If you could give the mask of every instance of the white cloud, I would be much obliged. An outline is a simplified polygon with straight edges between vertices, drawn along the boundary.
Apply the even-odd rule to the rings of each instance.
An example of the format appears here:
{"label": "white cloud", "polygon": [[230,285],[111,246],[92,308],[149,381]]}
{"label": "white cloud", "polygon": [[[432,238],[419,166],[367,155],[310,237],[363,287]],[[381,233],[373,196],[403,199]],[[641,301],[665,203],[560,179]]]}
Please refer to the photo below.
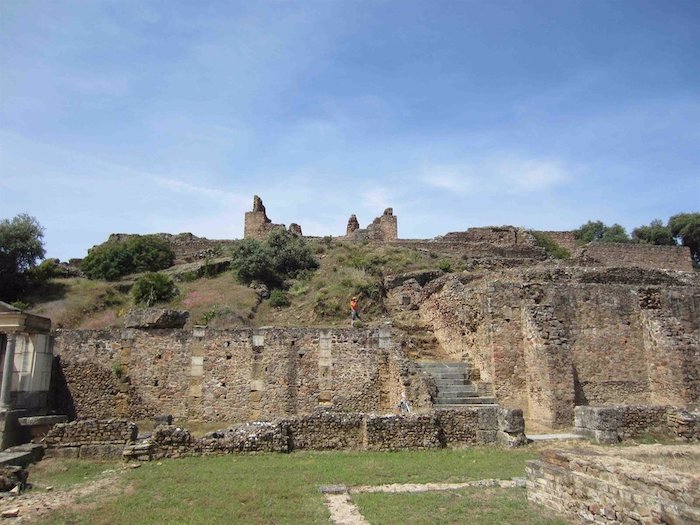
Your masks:
{"label": "white cloud", "polygon": [[450,165],[437,164],[422,169],[419,178],[424,184],[439,189],[446,190],[459,194],[470,194],[525,191],[530,192],[545,190],[563,183],[571,179],[571,171],[560,160],[543,158],[523,158],[510,155],[499,159],[492,158]]}
{"label": "white cloud", "polygon": [[178,193],[191,195],[193,194],[201,196],[226,204],[233,204],[238,207],[246,206],[249,199],[230,192],[225,191],[192,184],[178,180],[159,176],[151,176],[152,179],[161,186],[174,192]]}

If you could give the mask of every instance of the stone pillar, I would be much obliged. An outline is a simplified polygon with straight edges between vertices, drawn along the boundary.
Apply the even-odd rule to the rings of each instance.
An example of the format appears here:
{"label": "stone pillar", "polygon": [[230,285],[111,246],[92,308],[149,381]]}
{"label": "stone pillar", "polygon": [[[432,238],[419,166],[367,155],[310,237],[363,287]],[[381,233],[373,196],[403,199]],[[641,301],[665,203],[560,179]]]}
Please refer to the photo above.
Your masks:
{"label": "stone pillar", "polygon": [[7,336],[7,343],[5,351],[2,381],[0,388],[0,409],[7,409],[11,408],[10,393],[13,371],[16,337],[16,333],[9,333]]}

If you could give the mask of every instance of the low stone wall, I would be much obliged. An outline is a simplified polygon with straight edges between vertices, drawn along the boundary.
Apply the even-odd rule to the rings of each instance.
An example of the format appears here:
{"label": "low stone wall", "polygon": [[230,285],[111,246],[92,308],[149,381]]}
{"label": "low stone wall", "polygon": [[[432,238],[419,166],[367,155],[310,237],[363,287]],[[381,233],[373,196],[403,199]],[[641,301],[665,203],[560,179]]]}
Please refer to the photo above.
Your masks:
{"label": "low stone wall", "polygon": [[581,248],[580,257],[592,259],[606,266],[624,267],[628,266],[693,272],[690,249],[685,246],[662,246],[642,244],[612,243],[599,243],[593,242]]}
{"label": "low stone wall", "polygon": [[47,454],[60,457],[103,458],[120,456],[125,445],[136,440],[138,432],[137,426],[132,422],[121,419],[111,419],[107,420],[82,420],[56,424],[47,434],[43,440],[47,448]]}
{"label": "low stone wall", "polygon": [[441,433],[438,419],[435,414],[412,416],[386,416],[368,417],[366,421],[366,446],[367,450],[387,450],[440,448],[445,445],[441,439]]}
{"label": "low stone wall", "polygon": [[[185,429],[172,425],[158,426],[149,438],[136,442],[136,425],[121,420],[118,432],[113,421],[87,420],[59,426],[47,437],[46,446],[56,455],[79,457],[93,457],[91,447],[114,445],[122,446],[118,450],[127,459],[148,460],[166,457],[172,458],[195,455],[259,452],[290,452],[296,450],[389,450],[437,448],[489,444],[515,446],[526,443],[522,411],[489,406],[449,410],[445,409],[424,415],[390,416],[323,412],[303,417],[265,422],[244,423],[210,433],[196,439]],[[108,435],[104,432],[105,428],[115,429]]]}
{"label": "low stone wall", "polygon": [[291,450],[300,449],[308,449],[321,450],[325,449],[346,450],[357,450],[362,449],[365,429],[365,423],[363,414],[353,413],[331,413],[323,412],[292,420],[290,424],[290,442],[289,446]]}
{"label": "low stone wall", "polygon": [[[624,451],[617,448],[608,455],[587,450],[563,451],[552,450],[543,452],[541,460],[531,461],[526,465],[528,499],[578,521],[603,525],[623,524],[683,524],[700,523],[700,476],[656,464],[664,454],[674,458],[684,457],[690,465],[698,460],[698,452],[695,447],[638,447]],[[648,450],[647,460],[641,450]],[[634,455],[628,460],[621,456]]]}
{"label": "low stone wall", "polygon": [[576,406],[575,411],[575,429],[577,433],[591,438],[600,443],[616,443],[624,439],[639,437],[646,434],[665,435],[687,440],[700,440],[700,414],[668,406],[638,405],[630,406],[607,406],[603,407],[587,406]]}

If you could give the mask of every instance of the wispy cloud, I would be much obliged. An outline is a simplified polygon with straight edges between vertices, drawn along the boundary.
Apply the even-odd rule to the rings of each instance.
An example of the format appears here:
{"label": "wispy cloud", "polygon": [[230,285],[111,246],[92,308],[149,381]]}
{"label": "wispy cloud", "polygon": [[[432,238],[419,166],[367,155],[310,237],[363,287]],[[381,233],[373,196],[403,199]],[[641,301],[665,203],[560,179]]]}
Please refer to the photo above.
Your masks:
{"label": "wispy cloud", "polygon": [[160,186],[177,193],[192,195],[193,194],[201,196],[226,204],[233,204],[239,207],[245,206],[249,199],[234,193],[226,191],[193,184],[179,180],[158,176],[150,176]]}
{"label": "wispy cloud", "polygon": [[524,158],[512,156],[506,156],[499,159],[490,159],[447,165],[439,164],[423,167],[419,179],[428,186],[461,194],[471,194],[501,192],[511,193],[516,191],[533,192],[550,189],[564,183],[572,178],[573,170],[557,159],[539,158]]}

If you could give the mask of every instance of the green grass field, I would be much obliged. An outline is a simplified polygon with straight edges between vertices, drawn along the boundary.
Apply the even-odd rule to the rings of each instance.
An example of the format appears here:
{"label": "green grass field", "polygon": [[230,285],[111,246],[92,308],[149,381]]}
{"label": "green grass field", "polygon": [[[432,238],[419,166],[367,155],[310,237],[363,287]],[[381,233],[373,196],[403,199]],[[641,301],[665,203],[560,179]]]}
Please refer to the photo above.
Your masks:
{"label": "green grass field", "polygon": [[[55,513],[41,523],[48,524],[205,524],[229,523],[252,524],[329,524],[329,514],[317,486],[326,484],[369,485],[396,483],[454,482],[488,478],[508,479],[524,475],[524,462],[535,457],[534,451],[522,450],[508,451],[492,448],[477,448],[465,450],[411,451],[390,453],[312,452],[189,458],[148,463],[139,468],[125,472],[112,495],[92,495],[69,510]],[[544,523],[533,519],[542,510],[528,507],[524,489],[471,489],[455,492],[408,495],[364,494],[355,496],[360,509],[373,524],[392,523],[403,513],[412,519],[404,523],[471,523]],[[112,468],[113,464],[102,464],[98,468],[88,467],[81,461],[63,461],[60,468],[42,468],[40,463],[30,473],[30,480],[38,486],[58,485],[57,476],[66,482],[74,471],[73,483],[86,482],[101,469]],[[564,520],[545,522],[564,524]]]}

